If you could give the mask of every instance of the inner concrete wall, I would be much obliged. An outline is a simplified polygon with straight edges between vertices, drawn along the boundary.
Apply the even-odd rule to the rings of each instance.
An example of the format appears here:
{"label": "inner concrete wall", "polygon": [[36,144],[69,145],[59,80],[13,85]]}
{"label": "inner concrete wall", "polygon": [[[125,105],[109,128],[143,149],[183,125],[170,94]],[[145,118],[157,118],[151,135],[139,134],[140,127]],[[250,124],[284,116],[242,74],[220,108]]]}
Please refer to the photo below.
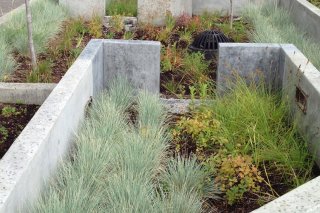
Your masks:
{"label": "inner concrete wall", "polygon": [[[109,41],[104,43],[104,64],[105,70],[104,81],[107,87],[110,80],[114,79],[115,75],[119,75],[126,76],[135,88],[144,89],[153,93],[158,94],[160,89],[160,53],[161,43],[154,41],[143,41],[145,42],[137,41],[111,40],[107,40]],[[114,72],[115,69],[118,72]]]}
{"label": "inner concrete wall", "polygon": [[55,88],[56,84],[46,83],[0,83],[0,103],[13,103],[30,104],[41,105],[46,99],[52,91]]}
{"label": "inner concrete wall", "polygon": [[179,16],[185,14],[191,16],[192,14],[192,0],[137,0],[138,4],[137,6],[138,10],[138,21],[141,23],[151,23],[157,25],[164,25],[167,12],[169,12],[174,16]]}
{"label": "inner concrete wall", "polygon": [[[196,15],[200,15],[206,12],[211,12],[209,13],[216,12],[221,13],[227,15],[225,14],[230,14],[230,0],[193,0],[192,5],[192,13]],[[269,1],[275,1],[273,0],[233,0],[233,3],[234,15],[237,16],[241,15],[241,13],[246,6],[251,3],[258,4],[260,4]]]}
{"label": "inner concrete wall", "polygon": [[282,70],[280,70],[280,52],[281,46],[277,44],[259,44],[237,43],[220,43],[219,48],[219,58],[218,56],[219,64],[217,74],[217,90],[219,94],[223,93],[229,86],[228,84],[232,78],[239,76],[247,78],[250,82],[254,77],[257,81],[262,75],[267,85],[269,85],[273,88],[280,88],[282,85]]}
{"label": "inner concrete wall", "polygon": [[106,9],[106,0],[59,0],[59,4],[63,5],[67,8],[69,12],[72,17],[76,17],[80,16],[88,20],[95,16],[103,17],[105,15]]}
{"label": "inner concrete wall", "polygon": [[[149,83],[154,81],[152,75],[159,76],[160,70],[160,43],[156,42],[149,42],[141,41],[140,45],[144,48],[140,49],[137,41],[118,41],[120,48],[113,46],[115,42],[108,40],[91,40],[87,46],[59,83],[54,89],[16,140],[5,155],[0,161],[0,212],[6,213],[17,212],[25,212],[24,208],[25,204],[34,201],[39,195],[41,190],[48,179],[52,176],[58,165],[70,149],[75,133],[79,125],[84,118],[88,102],[103,90],[109,81],[106,77],[110,71],[118,74],[122,73],[125,68],[129,73],[131,81],[134,85],[140,85],[144,82],[134,82],[140,76],[138,68],[141,68],[144,72],[149,69],[149,73],[143,73],[144,81],[147,85],[140,88],[150,89],[154,93],[160,90]],[[105,64],[104,59],[111,63],[120,63],[119,66],[113,65]],[[141,57],[148,63],[146,66],[140,64]],[[128,54],[118,54],[120,51],[128,51]],[[128,57],[136,57],[136,60]],[[115,48],[108,50],[104,49]],[[126,45],[121,46],[122,43]]]}

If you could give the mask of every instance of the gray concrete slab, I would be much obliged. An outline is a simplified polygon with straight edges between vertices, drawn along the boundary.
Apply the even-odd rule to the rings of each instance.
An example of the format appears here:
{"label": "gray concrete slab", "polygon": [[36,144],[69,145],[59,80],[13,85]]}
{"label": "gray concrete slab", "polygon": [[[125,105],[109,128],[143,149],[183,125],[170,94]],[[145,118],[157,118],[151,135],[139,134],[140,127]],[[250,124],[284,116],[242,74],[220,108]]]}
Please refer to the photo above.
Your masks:
{"label": "gray concrete slab", "polygon": [[0,3],[0,17],[6,14],[7,13],[8,13],[22,5],[23,5],[25,0],[1,0]]}
{"label": "gray concrete slab", "polygon": [[105,16],[106,8],[106,0],[59,0],[59,4],[64,5],[67,9],[72,17],[77,17],[81,16],[85,19],[89,20],[94,16],[98,16],[102,18]]}
{"label": "gray concrete slab", "polygon": [[141,89],[145,89],[153,93],[158,94],[160,89],[160,53],[161,43],[154,41],[146,41],[124,40],[105,40],[104,45],[104,61],[105,77],[106,88],[108,85],[109,81],[113,79],[116,75],[126,76],[131,83],[137,88]]}
{"label": "gray concrete slab", "polygon": [[0,83],[0,102],[3,103],[13,103],[30,104],[41,105],[46,99],[52,91],[55,88],[56,84],[38,83],[31,84],[29,83]]}
{"label": "gray concrete slab", "polygon": [[217,93],[221,94],[230,86],[229,82],[235,77],[240,77],[247,78],[250,82],[253,78],[257,81],[263,77],[267,85],[269,85],[273,88],[280,88],[282,84],[282,74],[279,69],[280,45],[276,44],[266,44],[232,43],[221,43],[219,46],[219,57],[218,55],[219,64],[217,72]]}
{"label": "gray concrete slab", "polygon": [[164,25],[167,12],[169,12],[174,16],[179,16],[183,14],[186,14],[190,16],[192,15],[192,0],[151,0],[153,1],[147,0],[138,0],[138,21],[142,23],[151,23],[157,25]]}

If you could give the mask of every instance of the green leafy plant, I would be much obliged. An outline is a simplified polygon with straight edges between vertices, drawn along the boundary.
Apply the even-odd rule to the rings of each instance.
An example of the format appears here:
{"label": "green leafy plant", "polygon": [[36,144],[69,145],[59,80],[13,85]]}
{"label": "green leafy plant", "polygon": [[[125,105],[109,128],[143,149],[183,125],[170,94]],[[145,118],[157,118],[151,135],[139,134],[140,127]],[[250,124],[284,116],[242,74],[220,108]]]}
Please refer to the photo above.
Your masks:
{"label": "green leafy plant", "polygon": [[122,32],[124,28],[123,17],[120,15],[116,15],[114,16],[110,19],[110,23],[111,29],[115,32]]}
{"label": "green leafy plant", "polygon": [[200,83],[208,81],[208,77],[207,74],[209,66],[209,64],[205,59],[203,54],[199,52],[195,52],[197,53],[192,53],[190,54],[188,53],[184,56],[182,65],[183,69],[181,69],[182,74],[183,72],[184,77],[187,77],[191,82],[196,83]]}
{"label": "green leafy plant", "polygon": [[9,135],[9,132],[8,131],[4,126],[0,125],[0,144],[5,142]]}
{"label": "green leafy plant", "polygon": [[132,40],[134,38],[135,34],[134,32],[130,31],[126,31],[123,36],[123,39],[128,40]]}
{"label": "green leafy plant", "polygon": [[243,198],[244,193],[249,192],[256,193],[260,191],[260,187],[259,185],[263,180],[261,173],[258,169],[252,162],[252,158],[247,155],[243,156],[239,155],[234,157],[231,156],[223,158],[220,166],[217,171],[215,181],[221,185],[220,189],[226,193],[227,201],[228,199],[228,204],[232,205],[237,201]]}
{"label": "green leafy plant", "polygon": [[15,115],[19,115],[20,113],[21,112],[17,111],[15,107],[8,106],[4,106],[6,107],[3,107],[1,112],[2,116],[7,117],[13,116]]}
{"label": "green leafy plant", "polygon": [[88,28],[90,34],[95,38],[101,38],[102,36],[102,20],[98,15],[94,15],[96,16],[93,16],[91,20],[89,21]]}
{"label": "green leafy plant", "polygon": [[185,43],[182,45],[186,47],[189,46],[192,42],[193,38],[192,37],[192,33],[186,29],[184,30],[179,32],[180,39],[179,40],[180,44],[181,42]]}
{"label": "green leafy plant", "polygon": [[33,83],[42,82],[47,83],[51,82],[52,74],[52,70],[51,65],[52,67],[52,62],[48,61],[42,61],[38,63],[38,67],[34,70],[31,71],[27,77],[27,82],[29,83]]}
{"label": "green leafy plant", "polygon": [[174,44],[173,46],[163,47],[161,53],[161,71],[164,72],[175,70],[179,70],[183,65],[182,53],[181,52],[177,50],[177,49]]}

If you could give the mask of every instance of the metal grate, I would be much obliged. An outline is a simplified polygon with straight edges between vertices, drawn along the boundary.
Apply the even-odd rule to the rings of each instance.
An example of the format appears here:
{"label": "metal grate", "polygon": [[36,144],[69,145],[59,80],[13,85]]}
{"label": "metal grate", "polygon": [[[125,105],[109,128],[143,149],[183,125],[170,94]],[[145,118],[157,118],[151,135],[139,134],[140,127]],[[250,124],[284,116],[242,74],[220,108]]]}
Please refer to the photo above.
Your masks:
{"label": "metal grate", "polygon": [[200,51],[204,53],[206,58],[207,59],[208,59],[212,58],[215,53],[217,52],[219,43],[223,43],[232,42],[232,40],[225,36],[222,32],[214,30],[206,30],[197,35],[193,43],[188,48],[192,51]]}

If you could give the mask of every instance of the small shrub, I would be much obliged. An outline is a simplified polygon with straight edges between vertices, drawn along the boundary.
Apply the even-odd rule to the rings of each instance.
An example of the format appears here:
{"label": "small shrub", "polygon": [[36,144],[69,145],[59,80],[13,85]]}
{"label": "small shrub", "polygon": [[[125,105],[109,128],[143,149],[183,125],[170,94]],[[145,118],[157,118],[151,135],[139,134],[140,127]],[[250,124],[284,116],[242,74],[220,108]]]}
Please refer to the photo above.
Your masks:
{"label": "small shrub", "polygon": [[2,116],[6,117],[15,116],[13,115],[18,115],[21,113],[17,111],[15,107],[7,106],[6,106],[2,108],[2,113],[1,111]]}
{"label": "small shrub", "polygon": [[161,68],[162,72],[165,72],[175,70],[179,70],[183,65],[182,57],[181,52],[177,50],[177,49],[174,44],[173,46],[163,47],[161,53]]}
{"label": "small shrub", "polygon": [[49,61],[42,61],[38,63],[38,67],[34,70],[31,71],[27,77],[27,82],[30,83],[39,83],[37,82],[49,83],[51,82],[52,74],[52,68],[51,70],[52,63]]}
{"label": "small shrub", "polygon": [[102,23],[102,19],[98,16],[93,16],[91,20],[89,22],[88,26],[90,35],[91,35],[95,38],[101,38],[102,36],[102,28],[103,24]]}
{"label": "small shrub", "polygon": [[122,32],[124,28],[124,26],[123,19],[121,15],[117,15],[113,16],[110,20],[111,29],[115,32]]}
{"label": "small shrub", "polygon": [[135,37],[135,33],[130,31],[126,31],[123,36],[123,39],[127,40],[131,40]]}
{"label": "small shrub", "polygon": [[260,191],[260,187],[259,184],[264,180],[261,176],[261,172],[257,168],[252,162],[252,158],[247,155],[243,156],[239,155],[234,157],[228,156],[230,157],[223,158],[220,166],[217,171],[215,181],[221,185],[221,190],[226,193],[227,201],[228,199],[228,204],[232,205],[237,201],[243,198],[244,193],[249,192],[256,193]]}
{"label": "small shrub", "polygon": [[181,71],[190,81],[194,83],[205,82],[209,79],[207,75],[209,67],[209,63],[205,60],[205,58],[203,54],[199,52],[195,52],[197,53],[190,53],[192,54],[187,53],[183,59],[183,69],[181,69]]}

